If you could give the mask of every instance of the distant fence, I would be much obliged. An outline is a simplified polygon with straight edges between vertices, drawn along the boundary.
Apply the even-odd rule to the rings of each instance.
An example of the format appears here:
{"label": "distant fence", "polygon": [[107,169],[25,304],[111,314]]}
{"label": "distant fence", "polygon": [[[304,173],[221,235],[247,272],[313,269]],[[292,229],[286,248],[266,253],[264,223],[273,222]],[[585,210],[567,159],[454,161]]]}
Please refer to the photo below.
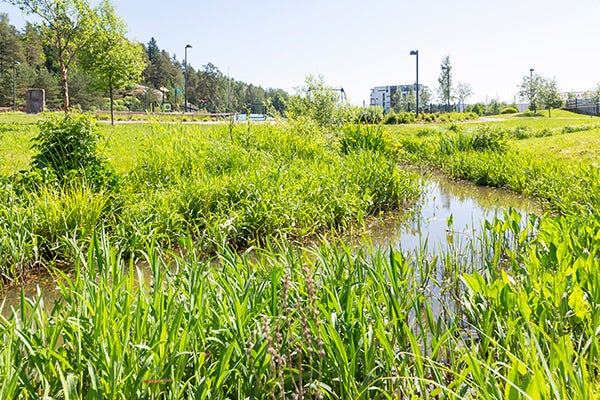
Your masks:
{"label": "distant fence", "polygon": [[577,99],[567,100],[564,107],[566,110],[581,114],[597,116],[600,116],[600,102],[587,98],[580,99],[576,98]]}

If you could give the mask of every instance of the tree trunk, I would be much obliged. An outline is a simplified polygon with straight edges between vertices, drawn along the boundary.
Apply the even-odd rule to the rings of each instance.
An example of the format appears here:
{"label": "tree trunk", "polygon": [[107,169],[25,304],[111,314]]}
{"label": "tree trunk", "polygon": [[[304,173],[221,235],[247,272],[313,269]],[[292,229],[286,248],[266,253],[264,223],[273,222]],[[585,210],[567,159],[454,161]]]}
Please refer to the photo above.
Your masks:
{"label": "tree trunk", "polygon": [[111,118],[111,125],[115,126],[114,125],[114,111],[113,92],[113,86],[111,81],[109,84],[110,108]]}
{"label": "tree trunk", "polygon": [[[60,60],[61,80],[61,85],[63,97],[63,104],[65,113],[67,113],[69,109],[70,104],[69,103],[69,95],[67,77],[67,72],[68,68],[65,66],[64,62],[61,58]],[[60,55],[59,53],[59,57],[60,59]]]}

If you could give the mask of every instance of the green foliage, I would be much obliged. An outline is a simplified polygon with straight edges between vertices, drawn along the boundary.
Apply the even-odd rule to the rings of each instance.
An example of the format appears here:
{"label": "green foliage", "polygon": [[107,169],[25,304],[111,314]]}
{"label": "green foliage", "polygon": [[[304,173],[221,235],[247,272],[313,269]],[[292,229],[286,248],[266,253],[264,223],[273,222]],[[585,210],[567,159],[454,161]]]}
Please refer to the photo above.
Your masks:
{"label": "green foliage", "polygon": [[[24,267],[20,274],[37,264],[64,257],[64,238],[80,241],[101,224],[110,233],[112,242],[125,253],[138,253],[151,241],[175,248],[181,236],[192,235],[199,248],[208,253],[214,251],[216,244],[226,243],[240,249],[261,244],[273,237],[304,241],[319,235],[339,233],[364,222],[368,217],[412,203],[418,195],[419,182],[416,174],[396,169],[396,147],[378,127],[347,128],[348,136],[356,129],[356,139],[364,141],[359,146],[347,140],[347,153],[341,153],[341,144],[328,130],[312,125],[281,124],[276,126],[243,124],[224,125],[130,124],[116,127],[102,126],[112,137],[111,164],[123,175],[115,176],[98,152],[99,127],[89,117],[69,114],[44,121],[35,143],[32,170],[6,179],[12,189],[6,192],[6,206],[0,205],[0,215],[15,215],[14,222],[8,219],[0,228],[8,240],[22,242],[8,257],[10,246],[0,249],[0,260],[7,259],[7,266],[0,264],[0,272],[11,278],[15,272],[10,260],[16,260]],[[22,233],[22,220],[16,215],[23,215],[28,222],[27,235]]]}
{"label": "green foliage", "polygon": [[[598,217],[588,221],[586,228],[569,219],[527,218],[512,210],[484,225],[479,252],[465,259],[457,248],[433,257],[422,252],[412,257],[396,250],[383,251],[356,249],[340,244],[291,249],[274,241],[250,255],[219,246],[215,259],[203,260],[190,236],[182,239],[179,253],[167,256],[155,243],[146,249],[142,264],[135,265],[110,243],[110,234],[99,230],[81,244],[68,244],[76,266],[73,274],[58,273],[59,298],[52,304],[41,295],[28,300],[24,294],[0,320],[0,368],[21,372],[0,375],[0,394],[6,398],[69,393],[72,398],[113,397],[134,398],[293,398],[299,393],[306,398],[362,398],[367,393],[385,398],[392,392],[407,397],[423,397],[423,381],[430,385],[429,394],[443,398],[552,398],[591,399],[597,391],[600,348],[596,339],[599,316],[600,286],[594,273],[598,266]],[[424,295],[432,286],[441,292],[435,299]],[[431,301],[445,310],[437,313]]]}
{"label": "green foliage", "polygon": [[467,111],[470,112],[472,112],[478,115],[478,116],[482,116],[485,115],[485,110],[486,108],[484,104],[480,103],[476,103],[467,107]]}
{"label": "green foliage", "polygon": [[357,123],[364,124],[379,124],[383,122],[384,116],[383,112],[383,108],[379,106],[371,106],[367,108],[359,108],[357,119]]}
{"label": "green foliage", "polygon": [[395,147],[392,143],[391,138],[382,128],[381,126],[371,126],[352,125],[344,127],[344,128],[339,140],[341,147],[342,154],[349,154],[350,152],[364,150],[387,154],[393,154]]}
{"label": "green foliage", "polygon": [[110,101],[111,121],[114,125],[113,101],[114,91],[137,82],[144,69],[143,52],[142,46],[128,41],[124,22],[117,17],[112,6],[109,2],[105,1],[99,7],[93,26],[89,27],[94,38],[79,54],[79,60],[84,69],[92,73],[96,79],[95,83],[97,87],[109,91]]}
{"label": "green foliage", "polygon": [[38,152],[32,157],[31,167],[35,171],[41,171],[46,170],[60,182],[65,183],[78,176],[87,178],[91,183],[100,184],[111,178],[111,174],[105,160],[99,155],[98,142],[101,138],[95,121],[91,117],[81,114],[70,113],[63,116],[55,116],[39,123],[39,134],[32,140],[34,149]]}
{"label": "green foliage", "polygon": [[535,134],[532,130],[532,129],[526,126],[518,126],[508,132],[509,136],[519,140],[524,139],[530,138],[531,137]]}
{"label": "green foliage", "polygon": [[416,123],[416,117],[414,113],[410,112],[402,112],[396,113],[392,111],[384,116],[384,124],[401,124]]}
{"label": "green foliage", "polygon": [[335,125],[343,125],[347,123],[351,123],[355,121],[356,116],[348,112],[348,107],[342,104],[344,100],[338,89],[331,88],[326,85],[322,76],[316,77],[310,75],[305,78],[305,85],[299,89],[298,95],[290,97],[287,104],[287,110],[286,114],[289,118],[297,120],[304,118],[309,119],[315,122],[321,127],[331,127]]}
{"label": "green foliage", "polygon": [[519,112],[517,108],[515,107],[504,107],[500,112],[500,114],[514,114]]}
{"label": "green foliage", "polygon": [[417,137],[432,136],[439,135],[440,133],[441,132],[437,129],[430,127],[426,127],[424,128],[420,128],[416,133]]}

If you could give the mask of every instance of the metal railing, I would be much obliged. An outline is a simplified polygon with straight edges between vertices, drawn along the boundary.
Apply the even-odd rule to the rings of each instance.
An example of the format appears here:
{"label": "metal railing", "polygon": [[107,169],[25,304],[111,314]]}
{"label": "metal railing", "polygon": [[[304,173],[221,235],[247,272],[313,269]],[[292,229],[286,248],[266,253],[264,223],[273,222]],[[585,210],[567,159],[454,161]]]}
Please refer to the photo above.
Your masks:
{"label": "metal railing", "polygon": [[593,99],[587,98],[575,98],[577,99],[566,100],[564,109],[581,114],[597,116],[600,116],[600,102]]}

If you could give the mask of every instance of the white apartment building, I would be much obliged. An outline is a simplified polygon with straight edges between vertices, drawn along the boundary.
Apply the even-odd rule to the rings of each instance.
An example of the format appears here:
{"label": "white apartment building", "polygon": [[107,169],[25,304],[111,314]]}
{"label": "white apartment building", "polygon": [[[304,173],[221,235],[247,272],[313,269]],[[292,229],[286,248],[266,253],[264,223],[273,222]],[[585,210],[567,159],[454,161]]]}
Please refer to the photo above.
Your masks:
{"label": "white apartment building", "polygon": [[[379,106],[383,107],[385,114],[391,111],[396,104],[398,99],[397,93],[400,92],[400,96],[405,97],[410,93],[411,87],[414,91],[415,85],[413,84],[411,85],[392,85],[375,87],[371,89],[370,100],[370,106]],[[419,84],[419,92],[425,87],[421,84]]]}

